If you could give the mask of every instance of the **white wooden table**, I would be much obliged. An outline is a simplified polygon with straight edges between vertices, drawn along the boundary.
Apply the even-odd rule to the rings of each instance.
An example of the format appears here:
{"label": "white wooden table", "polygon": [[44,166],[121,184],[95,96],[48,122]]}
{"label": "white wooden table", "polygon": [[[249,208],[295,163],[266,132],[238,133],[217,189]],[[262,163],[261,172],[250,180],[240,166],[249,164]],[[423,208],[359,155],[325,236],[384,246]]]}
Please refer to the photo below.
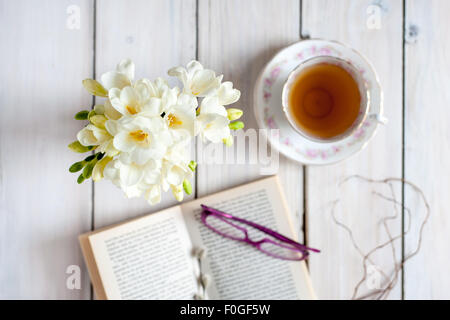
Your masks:
{"label": "white wooden table", "polygon": [[[333,223],[327,205],[340,192],[346,205],[339,209],[339,217],[352,227],[363,250],[368,250],[384,239],[379,222],[392,207],[375,203],[371,195],[360,192],[353,187],[341,190],[336,185],[345,175],[358,174],[377,179],[392,176],[411,180],[423,189],[431,205],[431,218],[426,226],[421,252],[405,265],[401,278],[388,298],[450,298],[450,218],[448,214],[450,182],[449,149],[450,132],[448,106],[450,99],[450,29],[448,21],[450,1],[444,0],[244,0],[96,0],[0,0],[1,71],[0,76],[0,298],[91,299],[92,294],[77,240],[78,235],[89,230],[176,204],[170,194],[159,206],[151,207],[142,199],[129,200],[108,182],[76,184],[75,177],[66,168],[80,157],[67,150],[66,145],[73,140],[81,124],[72,118],[76,112],[93,104],[92,98],[81,87],[81,79],[95,77],[113,68],[121,58],[131,57],[137,65],[137,76],[155,77],[165,74],[168,68],[196,59],[233,81],[243,94],[238,106],[245,110],[244,120],[248,128],[256,128],[252,107],[252,88],[258,72],[277,50],[306,36],[340,40],[359,50],[373,62],[384,89],[385,113],[391,122],[380,130],[366,149],[347,161],[328,167],[303,167],[282,157],[279,172],[301,239],[323,252],[310,258],[309,265],[313,283],[320,298],[348,299],[362,274],[361,258],[351,246],[347,233]],[[194,197],[198,197],[259,178],[258,166],[246,165],[225,166],[200,165],[197,172]],[[71,265],[81,266],[81,290],[66,288],[67,269]],[[395,191],[406,207],[419,211],[417,199],[399,184]],[[398,246],[398,259],[417,243],[418,231],[416,227]],[[376,260],[381,264],[392,264],[392,253],[387,251]],[[395,234],[402,230],[401,219],[390,225]],[[80,20],[79,26],[71,19],[78,9]]]}

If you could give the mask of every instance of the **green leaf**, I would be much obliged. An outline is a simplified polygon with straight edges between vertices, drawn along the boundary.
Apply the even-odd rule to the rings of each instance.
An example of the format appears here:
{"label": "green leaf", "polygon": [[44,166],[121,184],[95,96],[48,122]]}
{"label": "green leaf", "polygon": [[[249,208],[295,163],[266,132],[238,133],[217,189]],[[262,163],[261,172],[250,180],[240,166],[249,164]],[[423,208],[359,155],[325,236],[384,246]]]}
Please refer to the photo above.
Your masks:
{"label": "green leaf", "polygon": [[92,79],[86,79],[82,81],[82,83],[83,85],[88,92],[96,96],[105,97],[109,96],[108,95],[108,91],[97,81]]}
{"label": "green leaf", "polygon": [[100,160],[104,157],[105,153],[100,152],[96,154],[97,156],[97,160]]}
{"label": "green leaf", "polygon": [[80,171],[84,166],[85,165],[85,161],[80,161],[75,163],[70,166],[69,171],[73,173]]}
{"label": "green leaf", "polygon": [[77,120],[87,120],[88,118],[89,111],[85,110],[83,110],[79,112],[73,117]]}
{"label": "green leaf", "polygon": [[188,165],[188,166],[191,170],[192,171],[194,172],[196,170],[197,164],[195,161],[191,160],[189,164]]}
{"label": "green leaf", "polygon": [[236,121],[234,122],[233,122],[229,124],[229,128],[232,130],[238,130],[244,128],[244,123],[241,121]]}
{"label": "green leaf", "polygon": [[96,158],[95,160],[91,161],[84,167],[83,171],[83,175],[85,179],[89,179],[91,177],[94,167],[97,162]]}
{"label": "green leaf", "polygon": [[82,144],[78,141],[74,141],[68,145],[68,148],[75,152],[82,153],[84,153],[94,149],[96,147],[94,146],[86,146],[88,147],[81,145]]}
{"label": "green leaf", "polygon": [[186,194],[190,195],[192,192],[192,187],[190,182],[188,181],[190,180],[184,179],[183,184],[183,188]]}
{"label": "green leaf", "polygon": [[77,179],[77,183],[80,184],[86,179],[84,178],[83,174],[80,174],[78,178]]}

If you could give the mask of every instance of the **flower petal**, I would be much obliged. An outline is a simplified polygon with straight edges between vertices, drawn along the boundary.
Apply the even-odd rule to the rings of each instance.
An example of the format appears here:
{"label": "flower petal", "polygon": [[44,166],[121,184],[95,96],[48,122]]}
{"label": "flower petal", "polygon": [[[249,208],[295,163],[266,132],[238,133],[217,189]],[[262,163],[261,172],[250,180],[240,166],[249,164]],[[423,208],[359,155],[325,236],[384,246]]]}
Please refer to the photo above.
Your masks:
{"label": "flower petal", "polygon": [[134,78],[135,74],[135,66],[133,62],[129,59],[124,59],[117,65],[116,70],[121,73],[127,76],[127,77],[131,82]]}
{"label": "flower petal", "polygon": [[144,196],[148,201],[151,205],[153,205],[159,203],[161,200],[161,189],[159,185],[153,185],[147,190]]}
{"label": "flower petal", "polygon": [[115,109],[112,105],[109,99],[107,99],[104,104],[104,115],[109,119],[116,120],[118,119],[123,115]]}
{"label": "flower petal", "polygon": [[222,83],[217,93],[218,99],[219,97],[219,104],[222,105],[228,105],[233,103],[239,100],[240,96],[240,91],[236,89],[233,89],[233,85],[232,82],[227,81],[227,82]]}
{"label": "flower petal", "polygon": [[[124,104],[122,102],[120,98],[121,92],[121,90],[117,88],[114,88],[109,91],[109,100],[111,104],[111,105],[116,111],[122,115],[124,115],[128,114]],[[105,101],[105,114],[107,111],[107,104]]]}
{"label": "flower petal", "polygon": [[131,84],[130,80],[125,74],[115,71],[111,71],[106,73],[101,76],[101,81],[104,87],[109,90],[113,88],[116,88],[121,89]]}
{"label": "flower petal", "polygon": [[135,146],[130,140],[129,137],[129,133],[125,131],[121,131],[116,135],[114,137],[113,143],[115,148],[118,150],[125,152],[130,152],[134,150]]}
{"label": "flower petal", "polygon": [[[136,108],[139,104],[139,96],[137,92],[132,87],[128,86],[121,90],[120,97],[120,99],[122,103],[126,107],[132,107]],[[128,113],[130,113],[128,109]]]}
{"label": "flower petal", "polygon": [[209,114],[207,113],[213,114],[217,114],[222,116],[227,117],[227,113],[226,108],[219,104],[219,98],[217,97],[205,97],[202,102],[200,110],[200,114]]}
{"label": "flower petal", "polygon": [[107,120],[105,123],[105,127],[108,132],[113,136],[117,135],[119,131],[119,125],[117,121],[115,120]]}
{"label": "flower petal", "polygon": [[186,69],[187,67],[187,72],[192,75],[198,71],[204,70],[204,68],[201,64],[201,63],[195,60],[193,60],[188,63]]}
{"label": "flower petal", "polygon": [[206,69],[202,70],[196,72],[193,77],[189,89],[194,96],[205,97],[220,86],[220,82],[218,77],[216,78],[214,71]]}
{"label": "flower petal", "polygon": [[187,71],[185,68],[181,67],[175,67],[168,70],[168,75],[171,76],[177,77],[183,84],[185,86],[186,86],[188,82],[188,78]]}
{"label": "flower petal", "polygon": [[149,148],[136,148],[131,152],[130,156],[130,160],[135,163],[141,165],[145,164],[148,160],[150,160],[153,155],[153,150]]}
{"label": "flower petal", "polygon": [[120,177],[121,185],[126,187],[136,185],[141,179],[143,175],[143,172],[139,166],[135,165],[122,165],[120,169]]}

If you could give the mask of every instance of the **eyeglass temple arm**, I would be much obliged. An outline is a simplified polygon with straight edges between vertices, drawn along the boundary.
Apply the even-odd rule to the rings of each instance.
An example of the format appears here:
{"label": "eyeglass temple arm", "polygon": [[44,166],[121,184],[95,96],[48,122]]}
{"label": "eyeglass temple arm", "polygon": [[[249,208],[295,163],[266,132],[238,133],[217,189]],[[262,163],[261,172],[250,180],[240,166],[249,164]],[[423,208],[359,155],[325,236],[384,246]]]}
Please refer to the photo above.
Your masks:
{"label": "eyeglass temple arm", "polygon": [[213,208],[209,207],[205,205],[201,204],[201,206],[204,210],[214,214],[218,214],[227,218],[240,222],[247,224],[257,229],[278,239],[292,244],[301,248],[315,252],[320,252],[320,250],[308,247],[297,242],[289,238],[284,236],[277,232],[273,230],[258,224],[232,215]]}

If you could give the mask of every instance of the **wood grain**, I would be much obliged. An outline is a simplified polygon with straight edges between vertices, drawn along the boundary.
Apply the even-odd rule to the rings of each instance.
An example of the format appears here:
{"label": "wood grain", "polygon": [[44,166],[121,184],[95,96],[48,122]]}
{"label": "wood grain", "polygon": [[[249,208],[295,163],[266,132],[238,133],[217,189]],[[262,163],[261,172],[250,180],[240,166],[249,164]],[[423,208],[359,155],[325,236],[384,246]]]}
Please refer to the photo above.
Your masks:
{"label": "wood grain", "polygon": [[[353,295],[353,289],[363,274],[362,259],[352,246],[347,233],[336,225],[331,218],[330,203],[340,196],[342,205],[337,207],[336,216],[354,231],[354,236],[364,252],[366,252],[387,239],[380,222],[382,218],[392,214],[392,205],[375,199],[366,185],[355,183],[347,185],[343,188],[336,185],[345,177],[355,174],[377,179],[390,176],[401,177],[402,171],[402,7],[401,1],[378,1],[381,22],[380,29],[369,29],[367,23],[369,6],[373,5],[373,1],[360,1],[304,0],[302,10],[303,26],[302,33],[310,36],[341,41],[358,50],[369,58],[379,75],[384,92],[384,113],[389,119],[389,125],[381,128],[365,150],[339,164],[326,167],[307,167],[307,233],[309,245],[322,249],[321,254],[311,257],[309,264],[315,288],[319,298],[348,299]],[[393,265],[392,252],[387,249],[375,257],[374,265],[385,269]],[[394,235],[401,231],[400,219],[389,225]],[[396,299],[401,297],[401,282],[388,297]],[[395,190],[400,200],[401,190],[399,185]],[[401,248],[397,246],[397,258],[401,258]],[[367,285],[363,284],[361,293],[368,290]]]}
{"label": "wood grain", "polygon": [[[89,280],[85,269],[77,239],[78,235],[89,227],[91,210],[91,187],[89,183],[79,187],[76,182],[77,176],[68,172],[70,164],[81,159],[82,155],[70,152],[66,146],[74,140],[81,123],[72,119],[75,113],[91,105],[91,97],[81,86],[82,79],[92,73],[92,1],[24,1],[0,1],[0,37],[2,41],[0,87],[0,299],[86,299],[90,296]],[[66,286],[66,268],[71,265],[81,266],[81,290],[69,290]],[[66,29],[67,10],[70,4],[80,8],[80,29]]]}
{"label": "wood grain", "polygon": [[[260,70],[276,51],[298,40],[300,29],[304,35],[343,41],[366,55],[376,68],[384,91],[384,108],[390,124],[381,128],[365,150],[342,163],[328,167],[306,167],[306,227],[308,244],[323,250],[310,258],[309,266],[318,298],[350,299],[354,287],[362,275],[362,259],[352,247],[347,233],[332,222],[329,202],[342,195],[342,206],[338,207],[337,217],[353,229],[358,242],[364,251],[387,239],[379,220],[392,213],[392,206],[373,198],[367,185],[358,182],[339,189],[336,185],[346,176],[357,174],[377,179],[402,176],[402,123],[404,123],[404,176],[424,189],[433,213],[425,228],[421,253],[407,263],[404,270],[404,283],[399,283],[388,298],[401,299],[402,284],[405,299],[450,299],[449,250],[448,232],[450,222],[446,215],[450,170],[446,162],[450,154],[448,143],[450,138],[446,102],[450,100],[449,83],[450,56],[448,18],[450,2],[441,0],[405,0],[406,8],[397,0],[301,0],[197,0],[96,0],[15,0],[0,0],[0,36],[2,40],[0,90],[0,298],[53,299],[90,299],[89,281],[76,236],[91,229],[92,219],[96,228],[176,204],[171,194],[166,194],[161,205],[150,207],[144,199],[126,199],[122,192],[107,181],[77,185],[76,176],[67,171],[70,164],[80,159],[80,155],[69,152],[65,146],[74,140],[83,123],[72,120],[77,111],[92,106],[92,97],[81,87],[81,80],[111,70],[122,58],[132,58],[136,64],[137,78],[164,76],[170,67],[184,64],[197,57],[207,67],[221,73],[243,93],[235,107],[244,109],[246,129],[257,129],[253,111],[253,85]],[[199,164],[197,176],[196,196],[202,196],[262,177],[259,164]],[[301,239],[303,215],[303,167],[280,155],[279,175]],[[416,247],[419,234],[418,226],[425,209],[415,194],[405,187],[405,206],[413,210],[412,230],[405,239],[405,255]],[[66,269],[70,264],[82,267],[81,290],[68,290]],[[67,8],[72,5],[80,7],[80,29],[67,29]],[[387,250],[374,257],[375,264],[383,269],[392,267],[392,252]],[[402,80],[402,45],[403,11],[406,18],[405,72]],[[399,221],[388,224],[395,235],[401,231],[401,225]],[[370,18],[380,19],[380,28],[370,26]],[[402,89],[405,93],[405,119],[402,119]],[[396,258],[401,258],[401,246],[396,246]],[[398,198],[401,194],[401,185],[394,189]]]}
{"label": "wood grain", "polygon": [[[405,73],[406,77],[405,88],[406,97],[405,112],[405,177],[423,189],[431,207],[430,219],[424,229],[422,249],[405,267],[405,299],[450,299],[450,274],[448,273],[450,244],[448,234],[450,226],[450,219],[448,215],[449,201],[448,192],[450,188],[450,169],[448,162],[450,155],[449,141],[450,137],[448,106],[450,99],[449,85],[450,81],[450,51],[448,17],[450,10],[450,1],[411,1],[406,2],[406,48]],[[423,204],[411,189],[405,188],[405,206],[411,209],[413,213],[412,222],[413,228],[405,240],[405,249],[407,253],[415,249],[419,240],[419,225],[425,214]]]}
{"label": "wood grain", "polygon": [[[96,35],[97,47],[96,54],[97,78],[104,72],[114,69],[117,63],[124,58],[131,58],[136,66],[136,79],[144,77],[151,79],[158,77],[164,77],[168,80],[167,70],[174,66],[183,65],[195,58],[196,32],[196,15],[195,0],[149,1],[142,0],[136,1],[109,1],[97,0],[97,31]],[[107,181],[99,181],[95,186],[95,228],[100,227],[139,215],[159,210],[177,203],[170,192],[163,195],[163,200],[159,205],[151,206],[142,198],[127,199],[122,191]],[[169,83],[175,84],[174,80]]]}
{"label": "wood grain", "polygon": [[[240,1],[236,0],[218,1],[199,0],[198,25],[199,38],[198,47],[198,58],[204,66],[224,75],[224,79],[232,81],[235,87],[241,91],[241,98],[234,106],[244,110],[243,120],[247,129],[257,129],[256,121],[254,117],[252,96],[254,83],[261,69],[280,48],[299,40],[299,1],[252,0]],[[200,164],[198,169],[197,192],[199,197],[256,179],[261,177],[259,164]],[[303,210],[303,186],[302,167],[280,156],[279,173],[296,224],[297,230],[301,230],[301,225]],[[237,153],[237,142],[234,147]],[[246,157],[250,151],[246,149]]]}

